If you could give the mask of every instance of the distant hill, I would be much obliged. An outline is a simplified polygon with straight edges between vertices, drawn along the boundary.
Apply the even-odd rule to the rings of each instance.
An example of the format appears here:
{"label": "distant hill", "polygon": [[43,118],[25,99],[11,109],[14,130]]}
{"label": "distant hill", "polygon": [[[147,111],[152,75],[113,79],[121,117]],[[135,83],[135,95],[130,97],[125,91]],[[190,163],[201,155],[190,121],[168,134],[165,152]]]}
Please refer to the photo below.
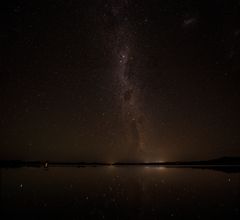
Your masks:
{"label": "distant hill", "polygon": [[170,164],[183,165],[224,165],[240,165],[240,157],[220,157],[222,158],[218,158],[209,160],[193,161],[184,161],[170,162],[166,162],[166,164]]}
{"label": "distant hill", "polygon": [[62,162],[40,161],[31,161],[11,160],[1,160],[0,163],[0,167],[7,167],[11,168],[24,167],[34,167],[55,166],[131,166],[129,165],[138,166],[145,166],[143,165],[152,166],[240,166],[240,157],[220,157],[222,158],[211,159],[213,160],[191,161],[184,161],[162,162],[150,162],[146,163],[140,162],[121,162],[111,163],[95,162]]}

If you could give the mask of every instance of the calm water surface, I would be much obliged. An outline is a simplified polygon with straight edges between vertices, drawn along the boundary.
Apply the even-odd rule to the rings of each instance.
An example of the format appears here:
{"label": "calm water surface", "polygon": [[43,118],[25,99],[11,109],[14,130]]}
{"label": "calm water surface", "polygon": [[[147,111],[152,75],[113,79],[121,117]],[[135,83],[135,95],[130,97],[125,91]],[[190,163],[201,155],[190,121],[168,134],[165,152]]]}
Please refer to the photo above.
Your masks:
{"label": "calm water surface", "polygon": [[240,219],[240,173],[229,174],[217,171],[180,168],[144,167],[89,167],[85,168],[63,167],[52,167],[47,169],[37,168],[1,169],[0,173],[1,219],[15,219],[25,217],[22,219],[73,219]]}

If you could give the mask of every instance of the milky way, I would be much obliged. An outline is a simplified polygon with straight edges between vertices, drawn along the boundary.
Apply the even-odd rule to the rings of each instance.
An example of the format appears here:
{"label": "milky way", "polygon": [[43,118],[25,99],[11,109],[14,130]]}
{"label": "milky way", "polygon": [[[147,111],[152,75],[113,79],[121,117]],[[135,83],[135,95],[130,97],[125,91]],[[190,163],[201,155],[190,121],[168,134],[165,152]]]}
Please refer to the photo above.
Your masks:
{"label": "milky way", "polygon": [[120,104],[121,112],[121,119],[123,126],[125,139],[127,147],[125,148],[136,153],[141,153],[145,151],[144,148],[146,144],[145,126],[146,120],[145,116],[141,108],[140,93],[140,89],[136,78],[132,77],[134,73],[131,67],[134,60],[132,54],[132,43],[134,40],[134,36],[131,30],[131,25],[129,21],[128,13],[129,9],[129,1],[125,0],[127,1],[111,2],[108,7],[110,14],[109,19],[112,19],[113,24],[114,28],[113,29],[112,38],[110,43],[115,60],[116,60],[115,69],[113,72],[114,77],[117,84],[117,100]]}

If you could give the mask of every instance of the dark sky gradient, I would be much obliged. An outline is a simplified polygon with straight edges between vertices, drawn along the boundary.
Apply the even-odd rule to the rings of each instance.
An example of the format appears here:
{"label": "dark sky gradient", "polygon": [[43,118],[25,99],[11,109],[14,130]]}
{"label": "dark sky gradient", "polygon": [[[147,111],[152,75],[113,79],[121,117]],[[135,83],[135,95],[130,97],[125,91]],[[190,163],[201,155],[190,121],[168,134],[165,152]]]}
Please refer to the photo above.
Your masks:
{"label": "dark sky gradient", "polygon": [[153,161],[207,159],[222,156],[240,156],[240,107],[239,103],[240,91],[240,1],[219,0],[203,1],[150,0],[146,1],[128,0],[117,1],[105,0],[67,0],[35,1],[4,1],[1,5],[0,91],[0,159],[105,161],[134,160]]}

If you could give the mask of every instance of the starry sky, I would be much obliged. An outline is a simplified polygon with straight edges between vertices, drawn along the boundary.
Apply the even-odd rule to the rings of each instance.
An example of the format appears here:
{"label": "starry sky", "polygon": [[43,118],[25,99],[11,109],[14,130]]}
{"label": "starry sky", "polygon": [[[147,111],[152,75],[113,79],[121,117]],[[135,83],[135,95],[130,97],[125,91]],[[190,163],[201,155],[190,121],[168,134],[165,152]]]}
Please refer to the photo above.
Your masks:
{"label": "starry sky", "polygon": [[173,0],[160,1],[156,0],[143,1],[139,0],[82,0],[18,1],[11,0],[3,2],[1,7],[0,52],[0,159],[45,160],[90,161],[104,161],[109,162],[134,160],[149,161],[187,160],[206,159],[223,156],[240,156],[239,76],[240,68],[240,1],[216,0],[207,1]]}

